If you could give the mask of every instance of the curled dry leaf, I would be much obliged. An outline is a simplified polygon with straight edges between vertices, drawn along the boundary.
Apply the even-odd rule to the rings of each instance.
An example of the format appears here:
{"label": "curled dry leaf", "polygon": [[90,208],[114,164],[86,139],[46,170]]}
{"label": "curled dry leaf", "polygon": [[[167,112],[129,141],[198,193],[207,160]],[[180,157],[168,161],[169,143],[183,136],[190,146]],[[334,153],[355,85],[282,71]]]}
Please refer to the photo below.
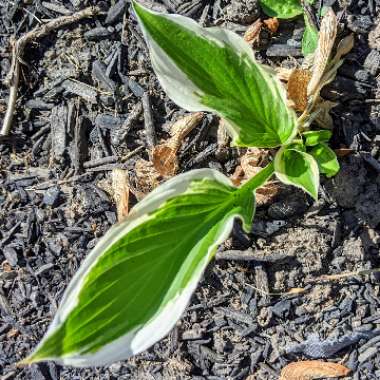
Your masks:
{"label": "curled dry leaf", "polygon": [[158,171],[155,168],[151,162],[143,159],[138,159],[135,164],[135,187],[130,187],[131,192],[134,194],[138,201],[142,200],[145,196],[153,190],[161,183],[162,177]]}
{"label": "curled dry leaf", "polygon": [[252,45],[258,42],[258,41],[260,37],[260,33],[263,26],[263,21],[262,23],[261,19],[257,19],[253,24],[248,27],[244,35],[244,40],[250,44]]}
{"label": "curled dry leaf", "polygon": [[338,105],[338,103],[330,101],[321,101],[316,107],[318,111],[318,113],[315,120],[319,127],[323,128],[324,129],[333,129],[333,120],[330,114],[331,109]]}
{"label": "curled dry leaf", "polygon": [[308,103],[308,99],[307,90],[309,82],[311,78],[311,73],[309,70],[299,69],[294,69],[288,79],[288,88],[287,86],[288,99],[292,101],[294,105],[294,110],[302,112],[307,108]]}
{"label": "curled dry leaf", "polygon": [[322,78],[325,73],[334,45],[337,33],[338,23],[336,16],[333,10],[330,8],[323,19],[322,19],[317,48],[315,52],[312,72],[312,76],[309,83],[307,92],[309,96],[313,96],[317,90],[320,84]]}
{"label": "curled dry leaf", "polygon": [[112,169],[111,179],[112,177],[112,186],[113,198],[114,198],[117,210],[117,218],[119,222],[125,219],[129,212],[129,179],[127,171],[119,168]]}
{"label": "curled dry leaf", "polygon": [[[270,151],[256,148],[249,148],[245,154],[240,158],[240,165],[236,167],[235,171],[231,178],[232,182],[237,186],[239,186],[257,174],[263,167],[269,163]],[[270,181],[256,190],[256,201],[258,205],[263,205],[271,202],[275,196],[279,193],[280,189],[279,184],[274,181]]]}
{"label": "curled dry leaf", "polygon": [[275,17],[273,18],[272,18],[264,20],[264,23],[269,31],[273,34],[276,33],[279,27],[279,20]]}
{"label": "curled dry leaf", "polygon": [[163,176],[168,177],[174,176],[177,172],[179,167],[177,153],[183,140],[203,119],[203,112],[198,112],[185,116],[173,124],[170,132],[171,138],[164,143],[154,147],[152,154],[153,167]]}
{"label": "curled dry leaf", "polygon": [[336,378],[346,376],[350,373],[350,369],[340,364],[335,363],[314,360],[310,361],[303,361],[291,363],[284,367],[281,373],[279,380],[311,380],[325,378]]}

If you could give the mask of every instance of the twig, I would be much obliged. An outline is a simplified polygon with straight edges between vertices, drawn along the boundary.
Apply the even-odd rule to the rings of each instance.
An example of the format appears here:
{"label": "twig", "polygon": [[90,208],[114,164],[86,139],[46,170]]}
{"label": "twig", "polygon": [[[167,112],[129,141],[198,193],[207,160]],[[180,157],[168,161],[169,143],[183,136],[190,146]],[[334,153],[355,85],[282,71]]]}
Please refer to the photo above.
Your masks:
{"label": "twig", "polygon": [[306,280],[307,283],[315,283],[324,282],[337,281],[353,277],[360,276],[368,275],[376,273],[380,273],[380,268],[377,268],[373,269],[357,271],[345,272],[345,273],[329,275],[323,275],[319,277],[312,279]]}
{"label": "twig", "polygon": [[30,41],[39,39],[47,35],[51,32],[62,27],[73,23],[85,18],[92,17],[101,11],[98,7],[88,7],[69,16],[63,16],[52,20],[43,25],[38,26],[31,31],[25,34],[15,41],[12,41],[12,60],[10,70],[6,79],[6,83],[9,87],[10,91],[6,114],[5,114],[2,127],[0,133],[0,135],[8,135],[10,131],[16,106],[18,88],[19,84],[20,70],[20,64],[26,46]]}
{"label": "twig", "polygon": [[142,97],[142,101],[144,117],[144,123],[146,135],[146,139],[147,145],[150,151],[153,149],[156,144],[156,136],[155,132],[152,112],[150,99],[149,95],[146,91]]}

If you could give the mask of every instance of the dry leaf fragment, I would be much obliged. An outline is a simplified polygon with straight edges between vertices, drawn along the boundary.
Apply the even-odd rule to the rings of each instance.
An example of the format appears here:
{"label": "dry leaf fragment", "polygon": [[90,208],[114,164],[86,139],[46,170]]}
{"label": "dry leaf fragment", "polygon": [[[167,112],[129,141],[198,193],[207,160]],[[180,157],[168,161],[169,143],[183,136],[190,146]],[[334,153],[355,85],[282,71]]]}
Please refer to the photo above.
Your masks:
{"label": "dry leaf fragment", "polygon": [[330,66],[334,66],[337,62],[339,62],[342,57],[347,54],[353,49],[354,45],[354,35],[350,34],[339,42],[336,53],[330,65]]}
{"label": "dry leaf fragment", "polygon": [[154,168],[163,176],[170,177],[176,174],[179,167],[177,153],[184,138],[202,121],[204,114],[201,112],[197,112],[183,117],[172,125],[170,133],[172,137],[164,143],[154,147],[152,153],[152,160]]}
{"label": "dry leaf fragment", "polygon": [[129,211],[129,180],[127,171],[119,168],[113,169],[111,174],[112,180],[112,186],[113,198],[114,198],[117,210],[117,219],[119,222],[123,220],[128,215]]}
{"label": "dry leaf fragment", "polygon": [[[269,163],[270,151],[256,148],[249,148],[245,154],[240,158],[240,165],[236,167],[235,171],[231,178],[231,179],[235,186],[239,186],[257,174],[263,167]],[[279,193],[280,190],[279,183],[271,181],[256,190],[256,201],[258,205],[263,205],[271,202],[275,196]]]}
{"label": "dry leaf fragment", "polygon": [[313,96],[317,89],[326,70],[332,50],[333,49],[337,33],[338,23],[336,16],[333,10],[330,8],[322,20],[321,25],[319,36],[318,45],[314,57],[314,61],[313,65],[312,76],[309,83],[307,92],[309,96]]}
{"label": "dry leaf fragment", "polygon": [[272,34],[276,33],[279,27],[279,22],[277,18],[275,17],[273,18],[272,18],[264,20],[264,23],[268,29]]}
{"label": "dry leaf fragment", "polygon": [[249,148],[244,155],[240,158],[240,164],[244,172],[247,179],[248,179],[257,174],[262,168],[264,166],[268,163],[269,154],[268,150],[261,149],[257,148]]}
{"label": "dry leaf fragment", "polygon": [[151,162],[143,159],[138,159],[135,164],[135,188],[131,187],[131,191],[136,197],[140,201],[149,193],[153,190],[159,185],[162,178],[160,174],[155,168]]}
{"label": "dry leaf fragment", "polygon": [[174,176],[177,172],[179,167],[177,155],[177,150],[169,145],[162,144],[157,146],[153,149],[152,159],[154,167],[161,175],[166,176]]}
{"label": "dry leaf fragment", "polygon": [[275,72],[278,79],[285,82],[289,82],[288,81],[294,70],[294,69],[285,68],[283,67],[279,67],[275,69]]}
{"label": "dry leaf fragment", "polygon": [[311,78],[311,72],[308,70],[300,69],[296,69],[292,71],[292,72],[288,80],[288,85],[287,89],[288,97],[294,104],[294,109],[298,111],[303,112],[306,108],[308,104],[308,99],[307,90],[309,82]]}
{"label": "dry leaf fragment", "polygon": [[244,40],[250,44],[254,44],[254,43],[258,42],[261,30],[263,26],[263,22],[259,19],[257,19],[253,24],[248,27],[244,35]]}
{"label": "dry leaf fragment", "polygon": [[328,362],[313,360],[314,361],[303,361],[291,363],[284,367],[281,373],[279,380],[311,380],[323,378],[334,378],[346,376],[350,373],[351,370],[344,366],[340,364]]}

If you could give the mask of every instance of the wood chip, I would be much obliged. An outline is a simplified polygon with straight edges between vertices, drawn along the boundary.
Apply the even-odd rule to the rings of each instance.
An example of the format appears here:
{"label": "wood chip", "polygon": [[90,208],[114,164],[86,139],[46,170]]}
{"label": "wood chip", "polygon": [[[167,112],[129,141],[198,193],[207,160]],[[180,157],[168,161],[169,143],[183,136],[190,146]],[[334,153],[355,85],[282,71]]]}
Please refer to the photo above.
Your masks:
{"label": "wood chip", "polygon": [[112,186],[113,198],[114,198],[117,210],[117,218],[119,222],[125,219],[129,212],[129,180],[127,170],[116,168],[112,170],[111,178],[112,176]]}
{"label": "wood chip", "polygon": [[175,175],[179,168],[177,153],[184,139],[203,119],[204,114],[202,112],[198,112],[185,116],[173,124],[170,131],[171,138],[164,143],[154,147],[152,151],[152,160],[154,168],[164,177],[170,177]]}
{"label": "wood chip", "polygon": [[288,88],[287,86],[288,98],[294,103],[294,110],[302,112],[306,109],[308,103],[308,99],[307,90],[309,82],[311,78],[311,72],[308,70],[299,69],[295,69],[291,74],[288,81]]}
{"label": "wood chip", "polygon": [[311,380],[325,378],[334,378],[347,376],[351,370],[344,366],[340,364],[328,362],[316,361],[301,361],[288,364],[281,372],[279,380]]}

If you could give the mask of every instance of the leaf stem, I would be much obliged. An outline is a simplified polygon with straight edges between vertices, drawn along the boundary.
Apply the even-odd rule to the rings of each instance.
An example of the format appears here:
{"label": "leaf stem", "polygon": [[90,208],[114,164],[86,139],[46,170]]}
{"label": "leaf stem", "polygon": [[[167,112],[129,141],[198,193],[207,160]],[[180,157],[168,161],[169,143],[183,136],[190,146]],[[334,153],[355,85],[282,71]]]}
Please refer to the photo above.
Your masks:
{"label": "leaf stem", "polygon": [[274,173],[274,164],[275,163],[271,162],[259,172],[259,173],[252,177],[252,178],[239,188],[240,191],[253,191],[262,186]]}

